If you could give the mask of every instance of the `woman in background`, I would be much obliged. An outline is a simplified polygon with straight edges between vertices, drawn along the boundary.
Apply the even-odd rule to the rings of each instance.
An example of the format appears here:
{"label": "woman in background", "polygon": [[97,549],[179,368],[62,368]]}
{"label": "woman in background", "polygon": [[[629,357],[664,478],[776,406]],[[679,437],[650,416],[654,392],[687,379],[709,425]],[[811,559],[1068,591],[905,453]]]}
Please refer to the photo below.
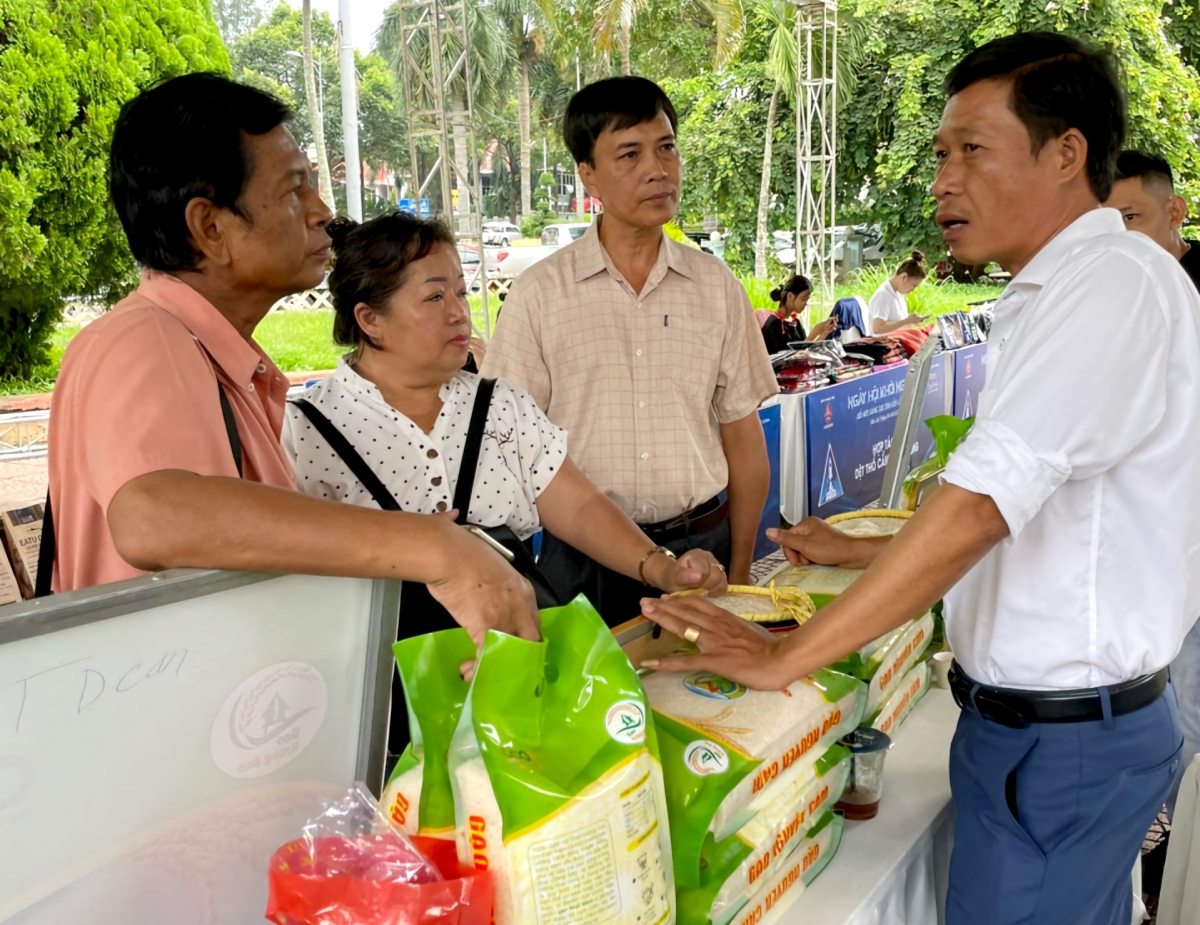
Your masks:
{"label": "woman in background", "polygon": [[799,317],[806,308],[812,293],[811,282],[805,277],[796,273],[787,282],[770,293],[770,298],[780,306],[774,312],[769,314],[761,327],[768,354],[774,354],[788,349],[791,342],[819,341],[824,339],[836,328],[836,319],[829,318],[817,324],[807,336]]}
{"label": "woman in background", "polygon": [[918,250],[913,250],[910,257],[901,262],[892,278],[886,281],[876,290],[868,305],[866,323],[870,329],[865,336],[878,336],[890,333],[903,327],[922,325],[926,320],[922,315],[908,311],[907,295],[917,288],[927,276],[924,254]]}

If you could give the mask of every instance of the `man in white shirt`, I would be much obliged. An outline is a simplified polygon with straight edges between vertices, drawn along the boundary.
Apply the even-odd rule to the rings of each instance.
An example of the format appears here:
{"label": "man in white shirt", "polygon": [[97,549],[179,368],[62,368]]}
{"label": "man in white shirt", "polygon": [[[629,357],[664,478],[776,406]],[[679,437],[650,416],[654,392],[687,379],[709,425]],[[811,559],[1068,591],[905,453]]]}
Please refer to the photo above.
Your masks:
{"label": "man in white shirt", "polygon": [[[1200,297],[1176,261],[1143,236],[1125,233],[1119,213],[1103,208],[1125,131],[1125,101],[1110,60],[1072,39],[1049,33],[1027,33],[996,40],[968,55],[946,79],[948,99],[935,142],[937,218],[953,256],[963,263],[997,262],[1014,276],[998,305],[989,345],[989,375],[973,431],[948,463],[943,486],[884,549],[871,548],[872,565],[850,589],[787,638],[767,637],[702,600],[646,601],[643,611],[673,632],[695,639],[702,655],[658,663],[675,670],[707,669],[754,687],[779,687],[861,646],[945,597],[947,632],[957,660],[951,683],[962,712],[949,759],[957,820],[946,917],[951,925],[1116,923],[1130,920],[1129,869],[1178,769],[1181,737],[1175,696],[1165,671],[1200,607],[1200,388]],[[1110,339],[1131,317],[1142,319],[1128,338]]]}

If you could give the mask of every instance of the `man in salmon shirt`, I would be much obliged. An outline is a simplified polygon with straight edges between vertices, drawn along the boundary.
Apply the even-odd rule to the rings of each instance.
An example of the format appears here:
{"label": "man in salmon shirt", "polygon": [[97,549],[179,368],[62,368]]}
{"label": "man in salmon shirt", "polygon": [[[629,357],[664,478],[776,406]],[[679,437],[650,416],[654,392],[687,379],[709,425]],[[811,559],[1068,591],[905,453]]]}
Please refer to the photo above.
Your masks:
{"label": "man in salmon shirt", "polygon": [[275,98],[216,75],[194,74],[162,82],[129,101],[117,120],[111,150],[111,194],[134,255],[145,270],[137,290],[75,337],[64,357],[51,411],[50,494],[57,544],[52,586],[61,593],[182,566],[399,579],[423,583],[479,643],[488,628],[537,639],[536,604],[529,584],[486,544],[446,518],[379,511],[314,499],[298,493],[279,440],[288,382],[252,337],[257,325],[279,299],[321,283],[329,253],[329,212],[311,185],[308,161],[285,126],[290,111]]}

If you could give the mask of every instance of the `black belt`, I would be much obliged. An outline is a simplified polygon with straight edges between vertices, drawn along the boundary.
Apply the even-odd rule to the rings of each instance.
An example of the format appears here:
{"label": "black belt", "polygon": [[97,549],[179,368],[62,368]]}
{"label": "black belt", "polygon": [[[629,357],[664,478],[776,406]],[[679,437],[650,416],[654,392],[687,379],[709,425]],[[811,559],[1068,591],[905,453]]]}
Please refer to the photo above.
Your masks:
{"label": "black belt", "polygon": [[[1104,719],[1101,689],[1083,689],[1060,691],[1031,691],[985,686],[973,681],[955,661],[949,672],[949,686],[956,702],[963,710],[974,712],[985,719],[1010,728],[1023,728],[1036,723],[1063,723],[1097,721]],[[1165,669],[1107,688],[1112,716],[1129,714],[1150,705],[1162,695],[1169,680],[1169,668]]]}
{"label": "black belt", "polygon": [[638,525],[643,532],[657,543],[663,545],[714,529],[728,518],[728,502],[715,497],[674,518],[656,523]]}

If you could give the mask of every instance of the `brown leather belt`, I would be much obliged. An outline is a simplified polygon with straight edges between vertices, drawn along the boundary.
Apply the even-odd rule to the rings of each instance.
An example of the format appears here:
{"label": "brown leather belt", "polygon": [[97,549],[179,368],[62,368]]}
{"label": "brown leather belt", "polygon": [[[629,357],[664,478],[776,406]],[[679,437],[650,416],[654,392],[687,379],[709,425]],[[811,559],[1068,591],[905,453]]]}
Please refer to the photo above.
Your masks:
{"label": "brown leather belt", "polygon": [[728,518],[728,501],[715,497],[674,518],[650,524],[639,524],[640,529],[658,544],[664,545],[715,529]]}

